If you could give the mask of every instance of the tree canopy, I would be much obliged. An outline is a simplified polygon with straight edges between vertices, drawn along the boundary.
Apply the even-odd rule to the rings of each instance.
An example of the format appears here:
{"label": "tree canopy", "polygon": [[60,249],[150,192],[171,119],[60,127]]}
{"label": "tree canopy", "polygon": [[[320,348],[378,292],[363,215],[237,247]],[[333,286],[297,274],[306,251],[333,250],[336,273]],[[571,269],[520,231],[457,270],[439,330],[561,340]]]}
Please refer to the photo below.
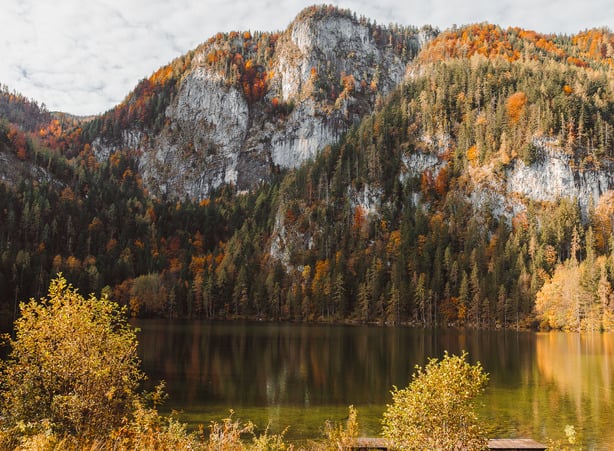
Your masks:
{"label": "tree canopy", "polygon": [[488,381],[488,377],[479,362],[473,365],[467,362],[467,353],[463,352],[460,356],[450,355],[446,352],[441,360],[431,358],[424,368],[417,366],[411,382],[407,388],[403,389],[394,388],[392,392],[393,403],[387,406],[383,420],[383,435],[389,439],[396,448],[410,450],[419,449],[442,450],[476,450],[485,448],[487,441],[485,432],[481,427],[475,411],[475,398],[482,393]]}

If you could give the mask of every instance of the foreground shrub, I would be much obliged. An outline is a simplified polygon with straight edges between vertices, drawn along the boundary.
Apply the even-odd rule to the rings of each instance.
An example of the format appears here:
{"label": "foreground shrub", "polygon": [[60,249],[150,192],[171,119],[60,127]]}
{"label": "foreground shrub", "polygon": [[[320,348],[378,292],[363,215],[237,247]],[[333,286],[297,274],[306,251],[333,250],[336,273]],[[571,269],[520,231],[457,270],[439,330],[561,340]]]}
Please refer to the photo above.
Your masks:
{"label": "foreground shrub", "polygon": [[135,330],[128,324],[123,310],[115,303],[106,298],[83,297],[61,276],[51,282],[47,296],[39,301],[32,300],[20,305],[20,318],[14,323],[15,339],[6,337],[10,350],[9,359],[2,366],[0,384],[0,411],[1,425],[7,437],[7,430],[14,435],[14,440],[43,433],[47,435],[72,436],[86,441],[106,437],[129,416],[138,397],[137,390],[145,375],[140,371]]}
{"label": "foreground shrub", "polygon": [[329,421],[325,422],[325,434],[327,438],[323,445],[323,449],[334,450],[340,450],[351,449],[355,441],[359,434],[359,429],[357,417],[357,411],[352,404],[349,408],[349,412],[347,422],[345,424],[335,424]]}
{"label": "foreground shrub", "polygon": [[487,437],[478,420],[475,410],[474,399],[483,392],[489,377],[483,370],[480,364],[470,365],[466,360],[467,355],[464,351],[461,356],[450,355],[446,352],[442,360],[430,359],[424,369],[418,366],[408,387],[400,390],[395,387],[392,392],[393,401],[392,405],[388,405],[383,417],[383,433],[398,449],[461,450],[475,450],[486,449]]}

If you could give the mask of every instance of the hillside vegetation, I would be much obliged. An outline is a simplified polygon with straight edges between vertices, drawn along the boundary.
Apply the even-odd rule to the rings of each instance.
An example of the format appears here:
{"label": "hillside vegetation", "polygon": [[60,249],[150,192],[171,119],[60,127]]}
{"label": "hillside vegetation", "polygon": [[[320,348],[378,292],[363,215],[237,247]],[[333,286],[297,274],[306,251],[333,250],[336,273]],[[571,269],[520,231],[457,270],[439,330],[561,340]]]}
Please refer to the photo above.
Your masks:
{"label": "hillside vegetation", "polygon": [[[614,325],[614,248],[612,238],[614,214],[614,160],[614,35],[607,30],[588,30],[573,36],[545,35],[526,30],[477,24],[437,33],[417,54],[409,55],[417,30],[384,28],[367,23],[371,34],[407,62],[405,79],[388,94],[370,92],[371,86],[343,78],[327,79],[308,95],[334,109],[343,95],[363,101],[353,89],[364,89],[364,104],[350,129],[297,167],[270,166],[269,174],[240,191],[235,183],[224,183],[200,196],[153,195],[143,178],[140,148],[119,148],[106,155],[92,150],[98,141],[122,136],[122,130],[172,130],[172,122],[165,113],[176,100],[183,75],[196,53],[247,101],[251,117],[274,118],[279,128],[296,107],[271,90],[269,65],[281,37],[277,34],[221,34],[142,81],[120,106],[88,122],[49,113],[5,89],[1,94],[0,157],[15,167],[0,185],[0,304],[7,313],[15,312],[14,300],[39,296],[58,270],[83,292],[99,293],[105,287],[134,315],[217,319],[238,317],[304,321],[348,321],[422,325],[465,325],[488,328],[538,325],[569,329],[611,329]],[[311,20],[346,13],[323,7],[305,12]]]}

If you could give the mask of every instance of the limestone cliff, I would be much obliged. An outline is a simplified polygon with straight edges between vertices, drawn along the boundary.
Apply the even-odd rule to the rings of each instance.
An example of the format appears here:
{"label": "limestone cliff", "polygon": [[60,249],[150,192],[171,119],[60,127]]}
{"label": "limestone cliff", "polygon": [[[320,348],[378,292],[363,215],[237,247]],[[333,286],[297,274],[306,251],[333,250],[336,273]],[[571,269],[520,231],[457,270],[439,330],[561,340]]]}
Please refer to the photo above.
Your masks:
{"label": "limestone cliff", "polygon": [[[559,146],[556,140],[542,137],[532,139],[536,158],[529,164],[518,158],[513,159],[508,165],[501,168],[496,162],[482,166],[470,165],[461,180],[465,182],[465,193],[474,205],[496,217],[503,217],[509,220],[518,213],[526,210],[528,201],[553,203],[565,198],[577,203],[583,216],[587,218],[591,205],[595,206],[606,192],[614,189],[614,163],[606,158],[598,166],[579,164],[574,156]],[[404,158],[404,175],[418,177],[425,171],[437,176],[438,171],[447,164],[434,145],[432,153],[411,153]]]}
{"label": "limestone cliff", "polygon": [[604,160],[599,167],[592,166],[582,167],[576,163],[573,156],[557,148],[556,143],[541,140],[537,142],[539,151],[536,161],[530,165],[526,165],[522,160],[514,160],[514,164],[507,171],[506,192],[520,194],[532,200],[539,201],[554,202],[564,198],[572,199],[577,201],[584,216],[587,215],[590,205],[597,205],[601,196],[609,190],[614,189],[614,166],[610,160]]}
{"label": "limestone cliff", "polygon": [[[122,134],[120,140],[96,139],[93,144],[96,153],[101,159],[118,150],[137,150],[142,178],[150,192],[159,196],[203,198],[213,189],[225,183],[233,183],[241,189],[248,189],[268,177],[278,168],[292,168],[315,156],[324,146],[335,142],[349,127],[374,110],[377,101],[402,81],[407,63],[430,35],[411,29],[391,30],[374,25],[347,12],[322,8],[311,8],[302,12],[297,18],[277,39],[267,63],[258,65],[258,70],[266,74],[267,89],[263,97],[253,102],[241,88],[241,82],[231,80],[209,64],[212,55],[226,50],[242,38],[231,35],[226,42],[217,42],[199,47],[192,58],[190,66],[182,76],[176,93],[165,113],[165,125],[161,131],[152,133],[130,126]],[[282,108],[271,107],[279,104]]]}

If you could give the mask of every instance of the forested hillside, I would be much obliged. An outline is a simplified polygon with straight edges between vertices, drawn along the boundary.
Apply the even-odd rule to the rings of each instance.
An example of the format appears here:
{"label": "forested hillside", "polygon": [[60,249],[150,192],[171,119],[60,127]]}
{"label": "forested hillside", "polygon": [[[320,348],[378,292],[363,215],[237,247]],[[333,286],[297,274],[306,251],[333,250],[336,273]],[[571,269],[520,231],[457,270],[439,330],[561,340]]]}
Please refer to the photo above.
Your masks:
{"label": "forested hillside", "polygon": [[[614,327],[614,238],[614,35],[607,30],[589,30],[573,36],[541,35],[535,32],[480,23],[440,33],[406,62],[406,76],[388,95],[373,95],[374,113],[365,115],[367,102],[349,130],[297,168],[274,167],[268,177],[240,192],[234,183],[223,184],[201,197],[154,196],[144,183],[139,149],[119,148],[106,154],[93,151],[94,140],[119,138],[124,130],[172,130],[167,112],[193,53],[188,53],[143,81],[117,109],[89,121],[53,114],[4,88],[0,105],[0,158],[12,167],[0,186],[0,301],[6,316],[13,313],[16,299],[41,296],[53,275],[60,272],[84,293],[108,291],[135,316],[371,322],[428,326],[463,325],[488,328],[537,326],[573,329],[610,329]],[[220,49],[220,42],[257,42],[240,62],[233,52],[209,51],[206,62],[237,86],[248,103],[260,102],[258,114],[273,115],[280,126],[294,106],[267,92],[272,74],[252,67],[266,67],[278,37],[274,34],[213,37],[203,48]],[[412,35],[402,28],[397,39],[392,28],[381,44],[403,54]],[[349,74],[316,91],[330,96],[330,89],[343,90]],[[381,28],[370,26],[371,33],[381,33]],[[309,20],[319,19],[313,10]]]}

